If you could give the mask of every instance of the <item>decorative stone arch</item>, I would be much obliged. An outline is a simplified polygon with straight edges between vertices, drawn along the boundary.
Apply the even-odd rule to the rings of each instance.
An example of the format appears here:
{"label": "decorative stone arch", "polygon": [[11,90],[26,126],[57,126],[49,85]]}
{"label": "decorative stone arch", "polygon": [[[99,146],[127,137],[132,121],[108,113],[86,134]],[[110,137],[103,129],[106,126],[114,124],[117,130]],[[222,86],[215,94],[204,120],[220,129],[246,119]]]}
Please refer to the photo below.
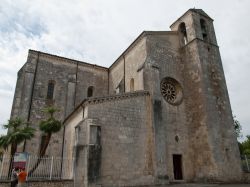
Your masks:
{"label": "decorative stone arch", "polygon": [[188,42],[187,34],[186,27],[185,23],[183,22],[181,23],[180,23],[178,31],[180,36],[180,41],[182,46],[186,45]]}
{"label": "decorative stone arch", "polygon": [[208,40],[207,25],[205,20],[204,19],[200,19],[200,25],[202,37],[203,40],[206,41]]}

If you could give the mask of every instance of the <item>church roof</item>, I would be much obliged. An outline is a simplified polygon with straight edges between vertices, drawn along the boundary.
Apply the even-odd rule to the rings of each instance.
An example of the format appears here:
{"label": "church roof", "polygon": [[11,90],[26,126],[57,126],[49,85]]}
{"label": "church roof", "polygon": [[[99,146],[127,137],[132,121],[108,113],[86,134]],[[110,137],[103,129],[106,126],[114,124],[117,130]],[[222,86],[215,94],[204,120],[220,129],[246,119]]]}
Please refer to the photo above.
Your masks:
{"label": "church roof", "polygon": [[177,32],[173,31],[144,31],[128,46],[114,62],[108,67],[106,67],[94,64],[81,61],[60,56],[44,52],[31,49],[29,49],[29,53],[38,54],[44,56],[48,56],[46,57],[57,59],[61,61],[67,61],[73,63],[78,63],[84,65],[93,67],[105,70],[107,70],[111,68],[116,64],[118,63],[121,58],[125,55],[143,38],[148,35],[161,35],[170,34],[174,34]]}
{"label": "church roof", "polygon": [[37,55],[37,54],[48,57],[48,58],[52,58],[57,59],[61,61],[65,61],[73,63],[76,63],[84,65],[91,67],[97,68],[105,70],[108,70],[108,68],[103,66],[98,65],[90,63],[89,63],[82,61],[77,60],[68,58],[66,57],[56,55],[44,52],[31,49],[29,49],[29,53],[32,53]]}
{"label": "church roof", "polygon": [[176,31],[143,31],[129,46],[125,49],[123,53],[121,53],[121,54],[113,63],[109,68],[109,69],[113,67],[114,65],[118,63],[119,59],[121,58],[129,52],[141,39],[148,35],[161,35],[172,34],[176,34]]}

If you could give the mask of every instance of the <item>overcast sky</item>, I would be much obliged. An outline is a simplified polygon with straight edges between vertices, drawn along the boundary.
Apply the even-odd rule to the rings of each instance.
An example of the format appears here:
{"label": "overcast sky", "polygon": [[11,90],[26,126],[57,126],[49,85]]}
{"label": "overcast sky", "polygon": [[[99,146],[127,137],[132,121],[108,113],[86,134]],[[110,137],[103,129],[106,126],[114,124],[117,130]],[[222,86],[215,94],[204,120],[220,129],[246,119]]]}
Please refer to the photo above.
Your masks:
{"label": "overcast sky", "polygon": [[202,8],[208,15],[214,19],[214,24],[223,64],[228,88],[233,112],[242,125],[243,129],[244,135],[250,134],[250,103],[248,98],[250,95],[250,74],[249,70],[250,60],[250,22],[249,18],[250,8],[250,0],[31,0],[0,0],[0,124],[6,123],[9,118],[12,104],[16,81],[17,72],[26,61],[28,52],[28,48],[96,64],[107,67],[111,65],[114,61],[131,43],[141,32],[145,30],[159,31],[170,30],[169,26],[186,11],[190,8]]}

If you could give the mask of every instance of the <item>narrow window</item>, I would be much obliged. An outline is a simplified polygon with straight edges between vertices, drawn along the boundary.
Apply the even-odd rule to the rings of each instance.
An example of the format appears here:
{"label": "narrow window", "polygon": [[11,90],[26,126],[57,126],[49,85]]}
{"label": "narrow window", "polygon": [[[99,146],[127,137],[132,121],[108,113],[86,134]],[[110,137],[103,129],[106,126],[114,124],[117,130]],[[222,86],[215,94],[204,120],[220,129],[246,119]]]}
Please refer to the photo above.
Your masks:
{"label": "narrow window", "polygon": [[49,81],[48,85],[47,96],[48,101],[49,100],[53,100],[54,91],[55,83],[54,81]]}
{"label": "narrow window", "polygon": [[87,93],[87,97],[92,97],[93,95],[94,88],[95,87],[92,86],[88,87]]}
{"label": "narrow window", "polygon": [[120,87],[119,86],[115,89],[115,93],[118,94],[120,93]]}
{"label": "narrow window", "polygon": [[203,40],[207,41],[208,37],[206,23],[204,19],[200,19],[200,24],[201,28],[202,38]]}
{"label": "narrow window", "polygon": [[130,90],[131,92],[134,91],[134,81],[133,77],[130,81]]}
{"label": "narrow window", "polygon": [[186,27],[184,22],[182,22],[179,27],[179,31],[181,35],[181,41],[182,45],[186,45],[188,41],[187,36]]}
{"label": "narrow window", "polygon": [[100,126],[90,125],[90,129],[89,136],[90,140],[89,138],[89,144],[96,145],[100,145],[101,141],[100,143],[101,134],[101,130]]}
{"label": "narrow window", "polygon": [[77,126],[75,128],[75,144],[76,146],[79,142],[79,132],[80,128],[81,127]]}
{"label": "narrow window", "polygon": [[116,95],[117,94],[125,92],[124,87],[124,77],[119,83],[115,90]]}

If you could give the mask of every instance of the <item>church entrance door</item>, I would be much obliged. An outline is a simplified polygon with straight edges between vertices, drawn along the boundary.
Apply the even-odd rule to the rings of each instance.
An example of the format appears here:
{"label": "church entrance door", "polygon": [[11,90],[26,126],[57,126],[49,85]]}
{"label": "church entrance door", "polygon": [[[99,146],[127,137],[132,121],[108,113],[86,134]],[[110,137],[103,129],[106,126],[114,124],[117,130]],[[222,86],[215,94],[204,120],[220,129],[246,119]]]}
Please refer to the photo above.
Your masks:
{"label": "church entrance door", "polygon": [[181,180],[183,179],[182,168],[182,155],[180,155],[174,154],[173,157],[173,161],[174,175],[174,179],[177,180]]}

